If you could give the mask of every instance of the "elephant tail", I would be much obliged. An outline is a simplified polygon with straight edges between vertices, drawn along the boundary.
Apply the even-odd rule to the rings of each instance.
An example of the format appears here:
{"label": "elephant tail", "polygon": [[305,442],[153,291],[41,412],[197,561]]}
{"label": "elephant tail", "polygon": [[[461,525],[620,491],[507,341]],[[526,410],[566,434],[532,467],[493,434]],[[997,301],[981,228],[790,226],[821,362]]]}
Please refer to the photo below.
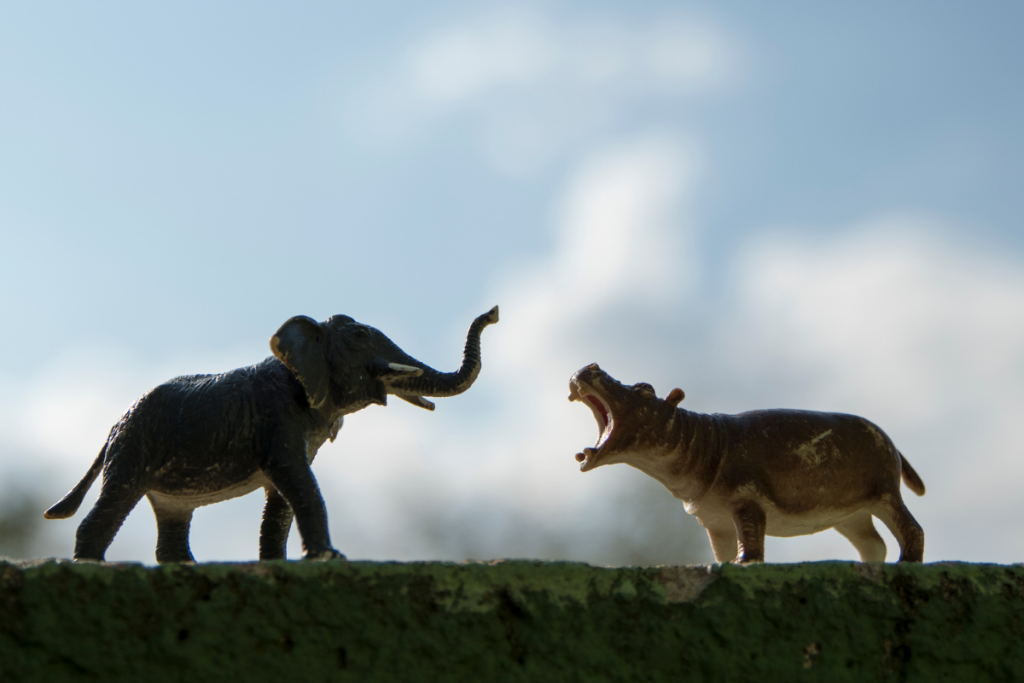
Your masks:
{"label": "elephant tail", "polygon": [[903,481],[909,489],[919,496],[925,495],[925,486],[922,480],[903,455],[897,451],[900,455],[902,468],[901,473]]}
{"label": "elephant tail", "polygon": [[109,442],[104,446],[86,474],[78,484],[63,498],[44,513],[45,519],[64,519],[73,516],[80,506],[86,494],[102,469]]}

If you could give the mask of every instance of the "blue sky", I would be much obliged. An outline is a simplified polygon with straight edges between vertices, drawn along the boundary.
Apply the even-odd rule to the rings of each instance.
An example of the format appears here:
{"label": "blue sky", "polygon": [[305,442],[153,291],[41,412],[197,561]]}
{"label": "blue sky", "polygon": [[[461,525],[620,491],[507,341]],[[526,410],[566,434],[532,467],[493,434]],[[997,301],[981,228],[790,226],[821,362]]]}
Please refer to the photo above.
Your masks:
{"label": "blue sky", "polygon": [[[1009,4],[861,3],[850,9],[807,3],[476,3],[272,4],[180,3],[166,9],[105,2],[84,7],[42,3],[0,9],[0,311],[14,333],[0,339],[0,475],[37,480],[57,497],[84,472],[114,419],[140,394],[171,375],[227,370],[266,357],[268,336],[289,316],[346,313],[383,330],[412,355],[440,367],[455,366],[468,321],[497,302],[503,318],[484,338],[485,369],[473,393],[443,402],[428,416],[402,404],[360,412],[316,460],[337,546],[355,558],[459,557],[459,544],[420,541],[422,511],[472,510],[488,524],[474,553],[547,553],[501,530],[527,526],[564,539],[582,515],[593,522],[577,533],[598,539],[616,515],[616,491],[648,485],[623,466],[579,475],[572,455],[594,437],[590,414],[563,401],[570,373],[594,360],[625,381],[650,381],[661,394],[682,385],[691,409],[724,412],[775,406],[858,412],[884,427],[929,485],[929,495],[907,501],[926,529],[929,559],[1019,561],[1024,535],[1010,522],[1024,511],[1015,500],[1022,440],[1014,427],[1024,393],[1024,249],[1022,176],[1024,169],[1021,9]],[[195,548],[199,559],[254,558],[260,501],[254,497],[197,512]],[[152,516],[141,504],[111,549],[111,557],[152,562]],[[854,556],[835,533],[772,543],[776,560]],[[70,554],[74,522],[51,522],[44,552]],[[582,544],[572,556],[602,562],[604,550]]]}

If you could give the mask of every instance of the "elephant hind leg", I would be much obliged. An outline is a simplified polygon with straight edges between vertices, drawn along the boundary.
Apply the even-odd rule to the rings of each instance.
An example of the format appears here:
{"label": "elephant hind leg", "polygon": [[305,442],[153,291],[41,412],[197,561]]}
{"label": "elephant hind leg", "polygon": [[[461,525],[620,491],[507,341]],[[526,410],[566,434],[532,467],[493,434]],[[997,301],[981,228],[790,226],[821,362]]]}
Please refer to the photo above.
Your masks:
{"label": "elephant hind leg", "polygon": [[106,551],[125,519],[143,495],[142,491],[126,486],[111,485],[105,481],[103,488],[93,508],[86,516],[77,529],[74,560],[104,561]]}
{"label": "elephant hind leg", "polygon": [[849,517],[834,527],[838,532],[848,539],[858,552],[862,562],[884,562],[886,555],[886,547],[884,541],[878,533],[873,524],[871,514],[865,509]]}
{"label": "elephant hind leg", "polygon": [[889,529],[899,543],[901,550],[899,562],[923,562],[924,546],[924,531],[911,514],[901,499],[897,498],[894,502],[887,502],[881,505],[874,513]]}
{"label": "elephant hind leg", "polygon": [[161,564],[174,562],[181,563],[194,563],[195,559],[191,553],[189,543],[189,533],[193,512],[193,508],[173,504],[168,501],[162,500],[152,494],[147,495],[156,517],[158,535],[156,553],[157,562]]}

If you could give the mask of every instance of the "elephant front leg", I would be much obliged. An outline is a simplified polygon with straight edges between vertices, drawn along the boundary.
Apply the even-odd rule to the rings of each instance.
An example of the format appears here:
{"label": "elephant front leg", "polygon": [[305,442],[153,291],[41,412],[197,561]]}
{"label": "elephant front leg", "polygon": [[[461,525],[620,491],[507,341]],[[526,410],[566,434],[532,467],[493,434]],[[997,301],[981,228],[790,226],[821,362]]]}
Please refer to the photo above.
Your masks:
{"label": "elephant front leg", "polygon": [[264,468],[264,472],[274,487],[284,499],[294,515],[302,541],[305,559],[317,560],[344,559],[343,555],[331,546],[328,531],[326,509],[316,481],[305,457],[305,447],[282,449],[275,455],[279,457],[271,457]]}
{"label": "elephant front leg", "polygon": [[267,486],[266,491],[266,500],[260,534],[260,560],[269,560],[286,559],[286,544],[293,518],[292,510],[283,496],[273,486]]}

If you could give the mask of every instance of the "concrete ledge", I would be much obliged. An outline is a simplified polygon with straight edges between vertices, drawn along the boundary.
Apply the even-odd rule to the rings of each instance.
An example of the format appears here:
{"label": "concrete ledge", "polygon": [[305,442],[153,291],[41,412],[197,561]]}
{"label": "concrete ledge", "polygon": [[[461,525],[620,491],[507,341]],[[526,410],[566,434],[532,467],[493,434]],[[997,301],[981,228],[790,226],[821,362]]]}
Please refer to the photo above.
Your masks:
{"label": "concrete ledge", "polygon": [[899,566],[833,562],[786,565],[633,568],[609,569],[574,563],[508,561],[487,564],[296,562],[149,567],[48,562],[0,565],[0,681],[721,681],[725,680],[944,681],[1024,679],[1024,567],[951,563]]}

